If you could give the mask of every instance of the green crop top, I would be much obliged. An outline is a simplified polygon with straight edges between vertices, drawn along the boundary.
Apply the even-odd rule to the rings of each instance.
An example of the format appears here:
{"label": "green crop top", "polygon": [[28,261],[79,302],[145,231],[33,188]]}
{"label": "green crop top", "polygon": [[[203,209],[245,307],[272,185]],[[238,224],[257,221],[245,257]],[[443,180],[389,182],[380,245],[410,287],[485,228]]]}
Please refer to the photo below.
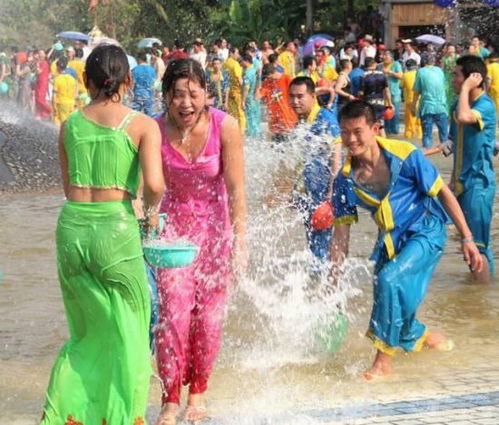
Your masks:
{"label": "green crop top", "polygon": [[79,109],[69,117],[65,129],[65,136],[64,145],[68,163],[69,184],[76,187],[85,187],[107,189],[119,189],[127,191],[132,198],[136,197],[140,179],[140,166],[137,146],[133,143],[126,131],[128,124],[137,115],[136,111],[131,111],[117,128],[100,125],[85,117]]}

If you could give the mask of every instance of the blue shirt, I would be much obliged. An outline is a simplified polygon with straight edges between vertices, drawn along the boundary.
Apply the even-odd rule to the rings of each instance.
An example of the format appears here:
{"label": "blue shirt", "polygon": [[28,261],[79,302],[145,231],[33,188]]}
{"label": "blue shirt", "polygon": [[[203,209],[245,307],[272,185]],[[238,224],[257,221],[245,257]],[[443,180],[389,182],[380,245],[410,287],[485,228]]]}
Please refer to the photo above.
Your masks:
{"label": "blue shirt", "polygon": [[413,89],[416,92],[420,94],[418,117],[428,114],[438,114],[443,113],[448,114],[448,109],[445,88],[446,87],[444,74],[441,68],[434,66],[426,66],[417,70],[416,78]]}
{"label": "blue shirt", "polygon": [[305,137],[303,148],[303,187],[295,188],[300,192],[304,191],[311,196],[313,203],[318,204],[324,200],[329,189],[331,176],[330,161],[332,147],[336,143],[340,133],[340,130],[336,116],[333,112],[316,104],[307,118],[307,122],[310,126]]}
{"label": "blue shirt", "polygon": [[484,92],[476,98],[470,106],[473,114],[477,117],[478,121],[473,124],[458,124],[455,117],[457,105],[457,101],[453,104],[449,138],[454,141],[454,162],[453,175],[455,183],[455,189],[456,195],[460,195],[464,191],[469,189],[478,183],[486,187],[490,185],[495,186],[496,182],[495,173],[493,165],[493,153],[495,142],[496,124],[497,120],[495,106],[491,98]]}
{"label": "blue shirt", "polygon": [[356,182],[351,165],[351,157],[347,157],[343,168],[335,180],[333,191],[333,206],[335,214],[335,225],[351,224],[357,221],[357,205],[370,211],[373,218],[379,228],[379,235],[371,259],[377,262],[382,258],[384,253],[390,259],[395,258],[411,235],[422,229],[424,217],[429,214],[434,215],[445,223],[448,219],[447,215],[436,197],[444,184],[443,180],[435,166],[424,157],[423,153],[410,143],[392,139],[376,138],[390,170],[390,180],[387,194],[382,198]]}
{"label": "blue shirt", "polygon": [[[387,80],[392,102],[401,102],[401,94],[402,92],[400,84],[401,80],[402,79],[391,76],[387,76]],[[392,64],[389,70],[398,73],[402,73],[403,71],[402,67],[399,62],[395,61]]]}
{"label": "blue shirt", "polygon": [[385,76],[382,71],[376,70],[368,70],[362,75],[361,80],[361,91],[363,92],[363,96],[366,101],[370,103],[380,105],[384,105],[384,90],[387,86],[387,81]]}
{"label": "blue shirt", "polygon": [[363,75],[365,71],[361,68],[357,67],[352,70],[349,75],[351,86],[352,95],[357,96],[358,96],[359,91],[361,90],[362,76]]}
{"label": "blue shirt", "polygon": [[152,90],[156,77],[156,73],[153,67],[149,65],[145,64],[140,64],[135,67],[132,71],[132,75],[134,83],[134,96],[139,97],[152,97]]}

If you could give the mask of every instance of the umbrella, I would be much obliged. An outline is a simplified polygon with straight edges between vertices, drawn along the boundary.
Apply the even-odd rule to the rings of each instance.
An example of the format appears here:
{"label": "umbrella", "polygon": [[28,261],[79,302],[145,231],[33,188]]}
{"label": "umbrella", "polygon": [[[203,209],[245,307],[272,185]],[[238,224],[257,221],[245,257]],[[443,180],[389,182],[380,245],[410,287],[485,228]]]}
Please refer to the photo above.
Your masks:
{"label": "umbrella", "polygon": [[315,39],[318,38],[329,39],[327,40],[333,41],[334,39],[333,37],[327,34],[321,33],[317,34],[315,34],[310,37],[309,37],[307,41],[310,41]]}
{"label": "umbrella", "polygon": [[145,38],[139,41],[137,45],[140,48],[144,48],[153,47],[151,46],[155,43],[159,43],[157,44],[162,45],[162,43],[159,39],[151,37],[152,38]]}
{"label": "umbrella", "polygon": [[316,47],[316,46],[321,47],[322,47],[331,43],[331,40],[325,38],[317,37],[318,38],[309,39],[305,44],[303,48],[303,55],[306,56],[310,55],[314,55]]}
{"label": "umbrella", "polygon": [[426,34],[416,37],[416,40],[420,42],[427,43],[431,43],[437,45],[442,45],[447,41],[443,38],[435,35],[429,34]]}
{"label": "umbrella", "polygon": [[120,46],[120,43],[116,40],[112,38],[106,37],[96,37],[92,39],[91,46],[92,48],[97,46],[100,45],[113,45]]}
{"label": "umbrella", "polygon": [[57,34],[57,38],[63,38],[65,39],[74,40],[89,41],[90,37],[87,35],[83,33],[74,31],[64,31]]}

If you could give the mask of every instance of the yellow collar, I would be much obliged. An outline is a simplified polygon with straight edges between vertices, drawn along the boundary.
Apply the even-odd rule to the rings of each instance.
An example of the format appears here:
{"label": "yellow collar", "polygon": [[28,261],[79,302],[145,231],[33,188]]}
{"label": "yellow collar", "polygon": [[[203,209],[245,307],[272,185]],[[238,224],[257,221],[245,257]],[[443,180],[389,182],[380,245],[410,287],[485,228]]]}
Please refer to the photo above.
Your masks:
{"label": "yellow collar", "polygon": [[308,116],[306,120],[307,123],[314,123],[319,113],[321,108],[320,107],[316,100],[314,104],[314,105]]}

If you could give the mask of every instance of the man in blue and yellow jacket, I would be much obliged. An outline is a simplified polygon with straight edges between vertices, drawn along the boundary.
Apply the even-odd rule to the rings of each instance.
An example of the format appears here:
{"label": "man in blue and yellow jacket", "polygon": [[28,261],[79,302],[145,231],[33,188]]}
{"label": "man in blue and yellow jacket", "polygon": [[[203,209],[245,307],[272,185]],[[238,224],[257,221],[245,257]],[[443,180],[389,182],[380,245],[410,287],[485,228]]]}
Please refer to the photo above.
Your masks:
{"label": "man in blue and yellow jacket", "polygon": [[451,343],[443,335],[428,331],[424,325],[416,319],[417,309],[423,300],[433,272],[443,252],[446,239],[445,226],[450,215],[462,237],[462,248],[465,260],[473,270],[482,270],[483,262],[458,202],[434,166],[424,157],[423,153],[410,143],[378,137],[379,125],[375,120],[375,111],[371,105],[363,101],[352,101],[342,108],[340,116],[341,140],[347,151],[347,156],[343,167],[336,178],[333,189],[333,205],[335,212],[335,230],[332,241],[331,258],[333,265],[333,280],[338,279],[342,264],[348,253],[350,225],[357,221],[357,205],[365,208],[370,212],[379,229],[378,237],[372,257],[375,262],[375,274],[373,294],[374,302],[367,335],[373,340],[377,353],[372,367],[364,376],[368,379],[391,372],[392,359],[398,348],[408,351],[419,351],[423,346],[451,349]]}

